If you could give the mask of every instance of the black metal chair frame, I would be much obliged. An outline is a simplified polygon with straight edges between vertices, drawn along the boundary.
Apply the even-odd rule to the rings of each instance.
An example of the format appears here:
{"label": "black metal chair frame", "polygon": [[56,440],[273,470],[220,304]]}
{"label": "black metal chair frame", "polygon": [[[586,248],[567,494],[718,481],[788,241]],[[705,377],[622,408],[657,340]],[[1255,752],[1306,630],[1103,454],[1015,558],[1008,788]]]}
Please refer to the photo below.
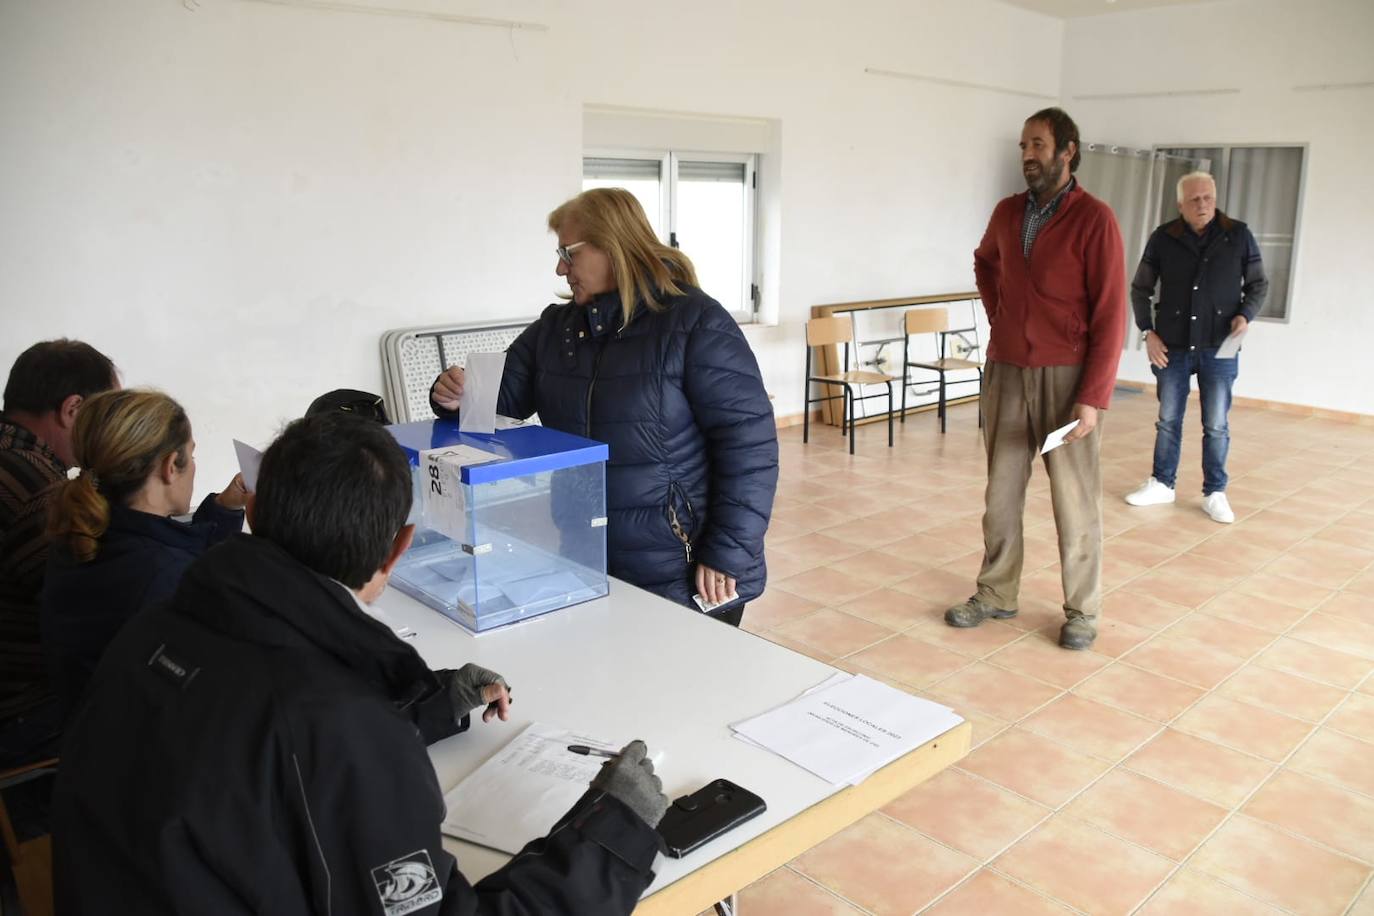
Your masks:
{"label": "black metal chair frame", "polygon": [[[947,390],[950,386],[965,384],[977,384],[979,398],[978,411],[978,423],[980,430],[983,426],[983,416],[981,408],[981,392],[983,377],[982,366],[977,368],[978,375],[977,379],[962,379],[954,381],[946,381],[946,373],[955,370],[942,368],[919,362],[911,362],[909,354],[911,334],[906,334],[903,339],[903,377],[901,415],[901,422],[905,422],[907,406],[907,390],[914,383],[908,380],[911,368],[938,373],[938,414],[941,434],[946,433],[946,422]],[[969,327],[932,332],[938,335],[939,361],[945,360],[947,348],[947,338],[952,335],[963,335],[972,332],[975,342],[975,349],[982,355],[976,327]]]}
{"label": "black metal chair frame", "polygon": [[[855,396],[853,389],[857,383],[843,381],[825,377],[812,375],[812,347],[807,340],[804,391],[804,420],[803,443],[809,442],[810,405],[839,399],[844,401],[841,428],[842,436],[847,435],[849,439],[849,454],[855,453],[854,430],[855,424],[854,403],[858,401],[884,397],[881,393]],[[894,445],[894,398],[891,379],[886,383],[886,396],[888,403],[887,416],[890,448]],[[811,386],[813,382],[831,386],[838,385],[844,389],[842,394],[811,398]],[[850,341],[843,341],[843,373],[849,372],[849,353]]]}

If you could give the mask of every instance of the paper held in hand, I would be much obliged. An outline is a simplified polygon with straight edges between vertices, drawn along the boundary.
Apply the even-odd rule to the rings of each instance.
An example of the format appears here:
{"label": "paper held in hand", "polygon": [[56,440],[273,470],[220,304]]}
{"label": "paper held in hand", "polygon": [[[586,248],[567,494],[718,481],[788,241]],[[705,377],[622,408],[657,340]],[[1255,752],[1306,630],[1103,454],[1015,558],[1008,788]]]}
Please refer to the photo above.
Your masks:
{"label": "paper held in hand", "polygon": [[1076,419],[1064,426],[1051,432],[1046,438],[1045,442],[1040,450],[1040,454],[1043,455],[1056,448],[1064,444],[1065,437],[1078,426],[1080,421]]}
{"label": "paper held in hand", "polygon": [[1222,343],[1215,354],[1215,359],[1229,359],[1237,357],[1242,342],[1247,330],[1231,333]]}
{"label": "paper held in hand", "polygon": [[957,726],[964,720],[947,707],[913,696],[868,677],[840,673],[791,702],[756,717],[731,725],[736,737],[770,750],[833,784],[857,784],[873,772]]}

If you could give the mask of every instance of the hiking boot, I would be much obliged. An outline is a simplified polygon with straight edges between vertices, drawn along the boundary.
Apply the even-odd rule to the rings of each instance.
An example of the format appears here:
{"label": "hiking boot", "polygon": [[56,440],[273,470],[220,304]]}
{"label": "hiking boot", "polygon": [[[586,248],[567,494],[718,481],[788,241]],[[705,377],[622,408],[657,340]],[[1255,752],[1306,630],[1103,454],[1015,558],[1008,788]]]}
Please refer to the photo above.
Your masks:
{"label": "hiking boot", "polygon": [[1176,498],[1175,490],[1151,476],[1142,486],[1125,496],[1125,501],[1129,504],[1135,506],[1141,506],[1160,505],[1174,503]]}
{"label": "hiking boot", "polygon": [[1062,628],[1059,638],[1059,645],[1065,649],[1080,650],[1089,648],[1094,642],[1097,634],[1095,624],[1090,620],[1082,616],[1076,615],[1068,618]]}
{"label": "hiking boot", "polygon": [[945,622],[950,626],[962,628],[976,627],[988,618],[1004,619],[1016,616],[1018,610],[996,608],[987,604],[975,595],[959,605],[949,608],[944,615]]}

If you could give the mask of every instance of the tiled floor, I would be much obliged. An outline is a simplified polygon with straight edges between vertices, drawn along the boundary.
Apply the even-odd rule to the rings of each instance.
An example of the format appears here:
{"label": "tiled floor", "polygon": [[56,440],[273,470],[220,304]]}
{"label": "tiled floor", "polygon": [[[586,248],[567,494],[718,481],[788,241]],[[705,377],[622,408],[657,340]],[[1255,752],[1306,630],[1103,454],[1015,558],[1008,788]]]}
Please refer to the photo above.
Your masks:
{"label": "tiled floor", "polygon": [[1200,422],[1196,399],[1191,403],[1177,505],[1138,509],[1119,498],[1149,475],[1155,405],[1152,394],[1119,394],[1105,420],[1103,439],[1106,607],[1095,651],[1071,654],[1053,645],[1061,615],[1055,532],[1042,468],[1032,478],[1026,513],[1027,552],[1019,617],[966,631],[944,626],[942,609],[971,595],[980,558],[984,460],[973,407],[954,408],[944,437],[930,414],[908,419],[891,450],[880,427],[860,429],[857,456],[849,457],[837,429],[821,426],[806,446],[797,428],[782,433],[782,478],[769,542],[770,588],[746,613],[744,627],[807,654],[951,705],[974,723],[974,750],[958,765],[741,892],[744,916],[875,913],[1277,913],[1374,915],[1374,453],[1374,428],[1241,407],[1232,412],[1231,500],[1239,520],[1232,526],[1216,525],[1200,512]]}

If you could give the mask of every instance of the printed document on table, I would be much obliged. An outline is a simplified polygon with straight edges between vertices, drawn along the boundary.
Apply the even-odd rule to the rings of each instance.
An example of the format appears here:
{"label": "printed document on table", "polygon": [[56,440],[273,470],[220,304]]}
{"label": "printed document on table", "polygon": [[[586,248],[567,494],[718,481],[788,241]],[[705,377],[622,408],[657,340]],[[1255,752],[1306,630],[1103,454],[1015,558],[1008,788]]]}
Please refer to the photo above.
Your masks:
{"label": "printed document on table", "polygon": [[1245,335],[1246,331],[1242,330],[1231,334],[1224,340],[1218,349],[1215,358],[1220,359],[1226,359],[1235,358],[1238,354],[1241,343]]}
{"label": "printed document on table", "polygon": [[847,680],[803,695],[790,703],[731,727],[737,734],[784,757],[834,784],[856,782],[866,775],[935,738],[964,721],[947,707],[919,698],[860,674]]}
{"label": "printed document on table", "polygon": [[1068,424],[1051,432],[1047,437],[1040,452],[1043,455],[1056,448],[1064,444],[1064,440],[1068,433],[1075,429],[1079,425],[1080,420],[1073,420]]}
{"label": "printed document on table", "polygon": [[606,759],[575,754],[566,749],[573,743],[606,748],[612,745],[602,739],[577,734],[540,723],[533,723],[445,795],[447,814],[441,828],[444,834],[514,855],[531,840],[544,836],[584,793]]}
{"label": "printed document on table", "polygon": [[459,431],[486,434],[494,433],[497,419],[496,408],[502,381],[506,356],[504,352],[492,353],[470,353],[467,357],[463,392],[460,400]]}

